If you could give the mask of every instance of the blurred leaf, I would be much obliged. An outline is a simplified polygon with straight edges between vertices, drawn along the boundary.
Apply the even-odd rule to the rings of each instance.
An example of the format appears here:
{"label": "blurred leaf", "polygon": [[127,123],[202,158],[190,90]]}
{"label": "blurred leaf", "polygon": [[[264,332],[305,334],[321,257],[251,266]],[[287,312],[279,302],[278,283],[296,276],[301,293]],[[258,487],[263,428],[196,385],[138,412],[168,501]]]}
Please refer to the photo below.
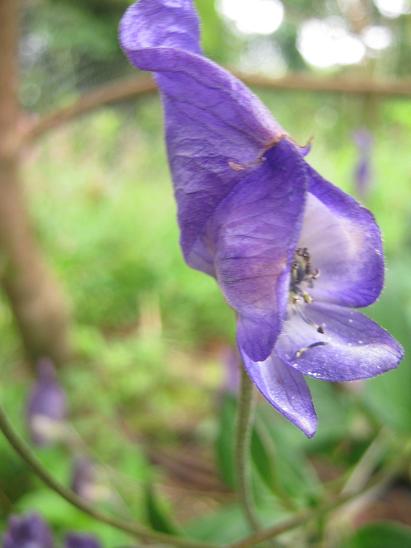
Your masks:
{"label": "blurred leaf", "polygon": [[16,456],[15,452],[10,448],[5,445],[7,444],[0,439],[0,517],[5,516],[10,510],[12,506],[32,487],[32,478],[30,472],[27,467],[20,458]]}
{"label": "blurred leaf", "polygon": [[411,548],[411,528],[388,522],[376,523],[367,525],[355,532],[351,538],[342,543],[341,548]]}
{"label": "blurred leaf", "polygon": [[[250,533],[249,527],[244,517],[244,511],[237,503],[230,505],[226,505],[214,512],[203,517],[192,520],[189,524],[185,526],[185,531],[187,535],[203,541],[217,542],[219,545],[236,541]],[[287,515],[272,498],[263,506],[259,507],[259,516],[261,523],[264,527],[272,526],[275,521],[284,519]]]}
{"label": "blurred leaf", "polygon": [[272,481],[271,490],[277,493],[282,498],[293,499],[305,503],[311,500],[320,489],[320,484],[316,474],[304,451],[305,436],[291,425],[275,416],[271,407],[264,403],[258,406],[257,418],[260,428],[265,430],[264,438],[268,438],[265,442],[265,447],[269,452],[269,457],[265,456],[265,461],[270,460],[270,471],[265,477],[266,482]]}
{"label": "blurred leaf", "polygon": [[267,439],[268,436],[264,436],[264,433],[258,427],[258,423],[252,432],[251,449],[251,454],[254,465],[262,480],[270,490],[276,485],[275,475],[275,463],[276,457],[270,449],[273,449],[270,445],[271,439]]}
{"label": "blurred leaf", "polygon": [[203,541],[217,541],[220,543],[231,542],[244,536],[250,532],[243,513],[243,509],[236,505],[222,507],[219,511],[192,521],[185,529],[187,534]]}
{"label": "blurred leaf", "polygon": [[318,430],[314,438],[306,444],[311,453],[320,448],[329,446],[347,438],[349,431],[350,422],[353,415],[353,411],[346,393],[337,385],[316,380],[309,380],[309,385],[313,400],[317,404],[316,408],[318,416]]}
{"label": "blurred leaf", "polygon": [[39,513],[50,526],[55,534],[59,533],[64,534],[71,531],[81,532],[98,535],[104,546],[115,546],[124,545],[129,540],[129,536],[122,532],[110,526],[104,524],[87,515],[67,502],[51,490],[40,488],[38,490],[25,496],[19,503],[16,509],[17,513],[26,513],[35,512]]}
{"label": "blurred leaf", "polygon": [[378,419],[384,424],[400,432],[409,433],[411,429],[411,411],[410,400],[411,370],[409,358],[411,354],[411,279],[410,275],[411,259],[408,255],[404,255],[401,260],[391,264],[387,279],[387,285],[381,300],[371,309],[371,315],[388,330],[405,348],[405,359],[396,370],[367,381],[364,386],[364,400]]}
{"label": "blurred leaf", "polygon": [[235,438],[236,416],[236,398],[230,394],[223,394],[218,417],[218,430],[215,448],[216,454],[216,462],[221,478],[229,488],[235,489],[236,482],[234,462],[235,462]]}
{"label": "blurred leaf", "polygon": [[150,526],[155,530],[163,533],[174,534],[176,535],[180,533],[179,529],[173,521],[169,514],[169,512],[164,503],[157,495],[152,485],[148,484],[145,489],[145,500],[147,515],[147,519]]}

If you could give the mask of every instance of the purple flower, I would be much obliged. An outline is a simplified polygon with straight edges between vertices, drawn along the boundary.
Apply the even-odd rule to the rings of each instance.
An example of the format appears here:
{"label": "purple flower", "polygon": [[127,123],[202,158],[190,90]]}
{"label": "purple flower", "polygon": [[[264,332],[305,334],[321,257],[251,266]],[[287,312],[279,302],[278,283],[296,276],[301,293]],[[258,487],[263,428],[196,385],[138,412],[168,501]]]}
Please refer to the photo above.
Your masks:
{"label": "purple flower", "polygon": [[234,349],[227,347],[222,354],[222,359],[225,373],[225,377],[223,383],[223,393],[236,394],[238,390],[240,378],[240,359],[238,353]]}
{"label": "purple flower", "polygon": [[101,545],[97,538],[93,536],[84,534],[76,533],[69,533],[65,538],[65,545],[64,543],[65,548],[101,548]]}
{"label": "purple flower", "polygon": [[19,517],[13,516],[9,519],[8,528],[3,537],[3,548],[53,548],[53,542],[50,530],[40,516],[32,514]]}
{"label": "purple flower", "polygon": [[370,132],[366,129],[362,129],[354,132],[354,142],[356,143],[358,154],[358,159],[355,167],[354,174],[355,187],[359,195],[364,198],[368,193],[373,182],[372,169],[372,158],[373,138]]}
{"label": "purple flower", "polygon": [[87,457],[76,457],[73,463],[73,467],[71,483],[71,489],[79,496],[85,499],[93,500],[93,496],[91,496],[94,490],[96,483],[96,472],[93,464]]}
{"label": "purple flower", "polygon": [[328,381],[344,381],[371,377],[395,367],[403,356],[402,348],[387,332],[353,309],[369,305],[377,299],[383,287],[384,265],[380,232],[370,212],[323,178],[304,161],[303,153],[273,119],[270,113],[246,87],[229,73],[203,56],[199,44],[199,24],[191,0],[141,0],[128,9],[121,22],[119,39],[124,50],[135,67],[155,73],[165,111],[167,148],[174,184],[184,257],[189,265],[216,278],[228,302],[236,311],[238,318],[237,342],[249,375],[271,405],[311,437],[316,431],[317,419],[304,375]]}
{"label": "purple flower", "polygon": [[66,414],[66,398],[64,393],[57,380],[55,370],[51,361],[47,359],[42,359],[38,364],[37,372],[38,376],[37,380],[33,387],[28,399],[26,414],[28,429],[33,443],[38,446],[45,446],[60,438],[63,430],[63,425]]}
{"label": "purple flower", "polygon": [[72,476],[70,485],[72,490],[79,496],[90,502],[99,502],[111,500],[112,495],[111,490],[103,483],[99,477],[98,470],[96,466],[91,460],[84,456],[77,456],[73,462]]}

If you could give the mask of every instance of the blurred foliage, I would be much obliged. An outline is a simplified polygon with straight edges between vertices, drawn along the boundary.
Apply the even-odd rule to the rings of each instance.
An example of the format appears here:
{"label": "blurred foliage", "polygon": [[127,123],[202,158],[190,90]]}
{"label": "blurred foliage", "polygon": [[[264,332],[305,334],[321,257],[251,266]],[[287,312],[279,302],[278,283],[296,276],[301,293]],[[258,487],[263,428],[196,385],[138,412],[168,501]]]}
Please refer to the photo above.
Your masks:
{"label": "blurred foliage", "polygon": [[391,523],[382,523],[380,524],[369,525],[362,528],[356,533],[348,541],[344,542],[341,548],[385,548],[392,547],[411,548],[411,528],[402,527]]}
{"label": "blurred foliage", "polygon": [[[72,304],[75,359],[59,376],[70,401],[71,426],[77,440],[73,447],[60,443],[38,455],[58,479],[68,485],[75,453],[86,453],[97,465],[110,497],[95,503],[110,511],[139,520],[163,531],[183,528],[185,533],[204,540],[231,541],[248,532],[233,493],[235,478],[232,463],[236,396],[224,393],[222,351],[234,343],[234,318],[213,280],[184,265],[178,245],[178,230],[162,135],[162,118],[158,98],[148,98],[141,102],[105,109],[54,133],[26,153],[25,176],[30,207],[38,237]],[[381,299],[369,313],[403,343],[409,355],[411,327],[411,102],[302,93],[265,92],[260,95],[284,127],[303,145],[312,135],[316,138],[309,160],[328,178],[345,190],[355,194],[353,171],[357,157],[352,132],[368,124],[376,141],[373,153],[374,181],[365,204],[372,209],[383,230],[387,255],[387,287]],[[268,525],[298,509],[314,506],[324,494],[324,482],[345,479],[381,430],[388,433],[375,468],[381,467],[411,439],[411,363],[408,356],[398,370],[364,383],[337,386],[316,381],[310,382],[320,419],[318,435],[310,441],[260,401],[252,442],[254,489],[262,521]],[[28,110],[40,112],[68,102],[88,88],[132,73],[117,44],[117,24],[127,0],[27,0],[22,32],[22,101]],[[296,48],[296,34],[302,22],[310,17],[342,16],[341,2],[297,0],[286,4],[286,21],[272,37],[241,36],[219,12],[215,1],[198,0],[205,49],[214,60],[243,67],[252,65],[254,47],[263,48],[268,44],[278,47],[287,69],[310,70]],[[0,445],[0,524],[4,524],[10,514],[35,509],[41,512],[60,536],[70,530],[96,532],[108,548],[127,543],[123,535],[80,514],[40,485],[1,440]],[[0,397],[13,422],[24,435],[24,405],[32,380],[21,360],[21,348],[7,304],[3,298],[0,302]],[[409,16],[390,20],[371,9],[372,21],[392,27],[397,38],[393,46],[366,66],[329,70],[333,73],[356,74],[374,67],[378,74],[410,75]],[[395,524],[361,528],[351,539],[349,527],[340,532],[344,548],[376,548],[381,538],[385,547],[408,545],[409,533]],[[287,546],[316,545],[322,529],[291,533],[285,540]],[[158,457],[165,451],[177,458],[162,465]],[[198,466],[211,462],[211,473]],[[404,480],[409,489],[409,471]]]}

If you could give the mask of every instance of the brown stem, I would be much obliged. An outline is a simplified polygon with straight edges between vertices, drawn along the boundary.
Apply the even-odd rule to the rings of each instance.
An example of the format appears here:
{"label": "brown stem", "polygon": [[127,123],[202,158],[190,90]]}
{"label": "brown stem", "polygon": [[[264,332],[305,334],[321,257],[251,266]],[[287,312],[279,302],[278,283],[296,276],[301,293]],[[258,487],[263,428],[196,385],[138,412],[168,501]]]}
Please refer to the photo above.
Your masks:
{"label": "brown stem", "polygon": [[135,98],[154,94],[157,90],[157,86],[152,78],[148,76],[143,76],[128,80],[123,80],[109,84],[103,85],[95,90],[81,95],[79,99],[70,105],[61,108],[41,118],[30,125],[23,136],[23,141],[27,144],[41,137],[48,132],[61,126],[83,115],[105,106],[118,103]]}
{"label": "brown stem", "polygon": [[19,123],[21,119],[17,101],[18,75],[18,65],[17,56],[20,0],[0,0],[0,92],[0,283],[8,297],[28,355],[32,359],[47,356],[58,362],[64,361],[68,353],[67,330],[67,310],[57,285],[51,276],[43,261],[33,235],[26,207],[23,188],[20,178]]}
{"label": "brown stem", "polygon": [[[304,74],[292,74],[276,79],[259,75],[248,74],[232,71],[246,84],[260,89],[273,90],[304,91],[378,97],[407,98],[411,96],[411,80],[402,80],[378,81],[367,79],[320,78]],[[145,96],[154,94],[157,88],[151,77],[139,75],[137,78],[115,82],[83,95],[76,101],[70,105],[56,110],[31,124],[25,132],[22,140],[28,144],[49,132],[80,116],[91,112],[101,107]]]}

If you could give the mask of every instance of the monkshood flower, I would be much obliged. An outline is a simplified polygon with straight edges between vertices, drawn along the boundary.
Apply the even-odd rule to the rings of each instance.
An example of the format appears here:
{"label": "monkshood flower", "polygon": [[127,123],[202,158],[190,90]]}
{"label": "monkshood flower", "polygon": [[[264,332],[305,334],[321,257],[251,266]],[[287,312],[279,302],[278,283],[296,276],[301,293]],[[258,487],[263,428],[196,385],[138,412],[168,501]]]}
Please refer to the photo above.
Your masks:
{"label": "monkshood flower", "polygon": [[8,528],[3,537],[2,542],[3,548],[53,548],[53,542],[51,532],[46,524],[38,514],[30,514],[19,517],[15,516],[11,517],[8,524]]}
{"label": "monkshood flower", "polygon": [[93,536],[84,534],[76,533],[69,533],[65,538],[64,548],[101,548],[101,543]]}
{"label": "monkshood flower", "polygon": [[58,383],[55,370],[51,361],[47,359],[43,359],[39,361],[37,368],[37,379],[29,395],[26,411],[26,417],[28,428],[32,442],[38,446],[44,446],[56,441],[64,435],[64,420],[66,416],[66,399],[64,391]]}
{"label": "monkshood flower", "polygon": [[377,299],[383,287],[384,266],[380,232],[370,212],[319,175],[303,158],[308,149],[301,150],[272,117],[255,95],[229,73],[203,56],[200,48],[198,19],[191,0],[141,0],[126,11],[120,26],[120,42],[131,63],[140,69],[154,72],[160,90],[165,113],[166,139],[177,204],[183,254],[189,265],[216,278],[228,302],[235,310],[238,318],[237,341],[248,374],[271,405],[311,437],[316,432],[317,418],[304,376],[330,381],[355,380],[374,376],[396,367],[403,354],[402,348],[388,333],[354,309],[369,305]]}
{"label": "monkshood flower", "polygon": [[364,128],[354,133],[354,142],[356,143],[358,155],[358,159],[354,171],[354,180],[356,189],[360,197],[365,198],[369,192],[373,182],[372,167],[372,158],[373,138],[370,132]]}

